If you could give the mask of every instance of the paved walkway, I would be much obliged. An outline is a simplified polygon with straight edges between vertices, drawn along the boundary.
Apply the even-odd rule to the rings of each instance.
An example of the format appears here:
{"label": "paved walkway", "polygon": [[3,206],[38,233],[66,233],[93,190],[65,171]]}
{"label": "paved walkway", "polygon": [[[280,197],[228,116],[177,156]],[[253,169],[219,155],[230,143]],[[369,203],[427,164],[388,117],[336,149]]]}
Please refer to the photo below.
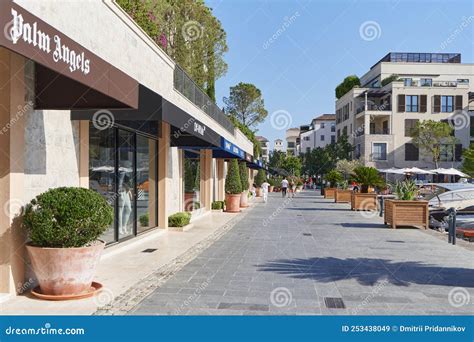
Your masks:
{"label": "paved walkway", "polygon": [[[474,295],[474,252],[458,246],[453,246],[444,241],[417,229],[388,229],[378,216],[349,211],[349,204],[335,204],[311,192],[302,192],[293,199],[282,199],[279,194],[271,194],[268,204],[257,204],[232,228],[169,278],[130,310],[130,314],[260,315],[277,314],[388,314],[405,315],[428,314],[472,314]],[[332,305],[346,308],[327,308]]]}

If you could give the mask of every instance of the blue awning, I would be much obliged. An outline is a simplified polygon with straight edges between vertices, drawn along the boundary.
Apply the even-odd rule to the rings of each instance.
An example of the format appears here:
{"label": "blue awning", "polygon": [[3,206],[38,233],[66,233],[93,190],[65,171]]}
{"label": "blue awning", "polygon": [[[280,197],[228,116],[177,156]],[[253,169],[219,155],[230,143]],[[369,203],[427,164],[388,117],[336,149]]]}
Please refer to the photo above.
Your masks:
{"label": "blue awning", "polygon": [[221,138],[221,144],[220,148],[217,148],[213,150],[213,158],[234,159],[239,159],[246,160],[246,154],[244,150],[222,137]]}

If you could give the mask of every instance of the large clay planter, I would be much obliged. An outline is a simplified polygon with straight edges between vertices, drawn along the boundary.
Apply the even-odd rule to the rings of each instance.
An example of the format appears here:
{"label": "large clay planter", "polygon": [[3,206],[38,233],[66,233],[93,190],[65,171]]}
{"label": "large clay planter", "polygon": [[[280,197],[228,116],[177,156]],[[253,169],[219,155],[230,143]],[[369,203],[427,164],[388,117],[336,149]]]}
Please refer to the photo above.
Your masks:
{"label": "large clay planter", "polygon": [[336,189],[334,195],[335,203],[349,203],[351,202],[352,190],[346,190]]}
{"label": "large clay planter", "polygon": [[240,202],[240,206],[241,208],[245,208],[249,206],[248,203],[248,190],[244,190],[241,194]]}
{"label": "large clay planter", "polygon": [[256,190],[256,197],[262,197],[262,189],[259,187],[257,187]]}
{"label": "large clay planter", "polygon": [[227,194],[225,195],[226,199],[226,212],[231,212],[233,213],[240,212],[240,208],[241,194]]}
{"label": "large clay planter", "polygon": [[184,210],[187,211],[193,211],[194,207],[194,192],[185,192],[184,195]]}
{"label": "large clay planter", "polygon": [[32,267],[39,284],[42,294],[49,295],[75,295],[83,293],[90,289],[100,257],[105,245],[104,241],[97,241],[92,246],[75,248],[46,248],[27,245],[27,250],[31,261]]}
{"label": "large clay planter", "polygon": [[401,226],[423,227],[423,228],[427,229],[429,225],[429,216],[428,201],[414,201],[392,200],[384,200],[384,223],[394,228]]}
{"label": "large clay planter", "polygon": [[354,192],[352,193],[351,202],[351,210],[357,210],[368,211],[377,210],[377,194],[375,193],[360,193]]}
{"label": "large clay planter", "polygon": [[325,188],[324,191],[324,198],[327,199],[334,199],[335,195],[336,188]]}
{"label": "large clay planter", "polygon": [[269,192],[273,192],[275,187],[273,186],[269,186]]}

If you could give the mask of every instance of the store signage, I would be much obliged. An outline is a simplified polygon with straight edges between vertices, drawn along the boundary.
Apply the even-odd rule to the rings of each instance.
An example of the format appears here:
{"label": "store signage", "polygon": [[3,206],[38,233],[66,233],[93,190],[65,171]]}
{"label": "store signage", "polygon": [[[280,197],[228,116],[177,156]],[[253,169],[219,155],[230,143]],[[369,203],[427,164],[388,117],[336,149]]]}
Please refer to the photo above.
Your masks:
{"label": "store signage", "polygon": [[9,33],[12,43],[15,44],[21,43],[28,44],[39,50],[51,55],[55,63],[61,62],[67,64],[70,72],[80,71],[85,75],[89,74],[90,70],[90,59],[86,58],[84,51],[76,51],[65,44],[63,44],[60,36],[56,34],[52,37],[40,29],[37,21],[30,23],[25,21],[22,14],[12,8],[11,11],[12,19],[11,23],[12,23]]}
{"label": "store signage", "polygon": [[196,132],[202,136],[204,136],[206,128],[205,126],[198,123],[199,122],[194,122],[194,132]]}

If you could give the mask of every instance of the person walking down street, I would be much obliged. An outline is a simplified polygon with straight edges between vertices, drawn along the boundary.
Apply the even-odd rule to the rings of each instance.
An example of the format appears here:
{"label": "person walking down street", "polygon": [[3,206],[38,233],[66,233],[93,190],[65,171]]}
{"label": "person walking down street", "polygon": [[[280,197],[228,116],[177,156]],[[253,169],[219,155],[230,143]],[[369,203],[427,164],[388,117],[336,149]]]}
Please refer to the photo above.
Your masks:
{"label": "person walking down street", "polygon": [[268,198],[268,191],[270,184],[269,184],[266,179],[261,185],[263,197],[264,202],[266,203]]}
{"label": "person walking down street", "polygon": [[294,180],[292,179],[291,178],[290,185],[290,189],[291,197],[294,198],[295,196],[296,188],[296,184]]}
{"label": "person walking down street", "polygon": [[250,187],[250,191],[252,195],[252,200],[255,200],[256,196],[256,185],[257,184],[253,183],[251,189]]}
{"label": "person walking down street", "polygon": [[282,197],[286,197],[287,193],[288,185],[289,185],[288,181],[285,176],[281,182]]}

